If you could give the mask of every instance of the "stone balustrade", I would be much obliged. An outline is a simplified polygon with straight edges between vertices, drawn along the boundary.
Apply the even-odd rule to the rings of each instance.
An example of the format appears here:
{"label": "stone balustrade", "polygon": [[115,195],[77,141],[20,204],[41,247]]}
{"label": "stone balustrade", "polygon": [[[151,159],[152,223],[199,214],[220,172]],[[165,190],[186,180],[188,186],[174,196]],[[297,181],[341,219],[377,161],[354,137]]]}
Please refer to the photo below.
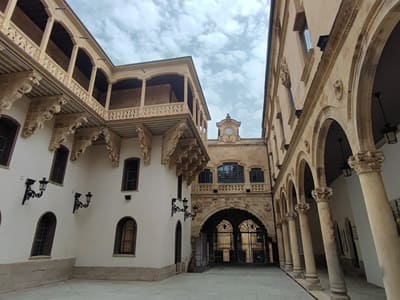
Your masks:
{"label": "stone balustrade", "polygon": [[266,184],[262,183],[254,183],[250,184],[250,186],[243,183],[221,184],[216,185],[210,184],[200,184],[196,183],[192,185],[192,193],[199,193],[201,194],[214,193],[214,190],[216,190],[220,193],[247,193],[246,189],[250,189],[250,192],[253,193],[267,192]]}

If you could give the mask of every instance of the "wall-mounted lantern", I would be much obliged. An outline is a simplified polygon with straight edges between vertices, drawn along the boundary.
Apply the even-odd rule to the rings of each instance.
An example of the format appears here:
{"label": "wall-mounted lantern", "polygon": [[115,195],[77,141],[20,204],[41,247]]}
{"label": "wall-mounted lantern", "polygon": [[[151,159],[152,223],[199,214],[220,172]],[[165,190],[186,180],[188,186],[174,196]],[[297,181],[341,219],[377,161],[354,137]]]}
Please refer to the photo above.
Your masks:
{"label": "wall-mounted lantern", "polygon": [[86,203],[84,203],[79,200],[82,194],[78,193],[75,193],[74,198],[74,202],[73,213],[80,208],[86,208],[90,205],[91,199],[93,195],[91,192],[89,192],[85,195],[86,197]]}
{"label": "wall-mounted lantern", "polygon": [[25,201],[29,200],[31,198],[38,198],[42,197],[43,193],[46,189],[48,182],[44,176],[43,179],[39,181],[39,191],[41,192],[35,192],[32,188],[31,186],[37,181],[29,178],[28,178],[25,183],[26,187],[25,192],[23,198],[22,205],[24,205]]}

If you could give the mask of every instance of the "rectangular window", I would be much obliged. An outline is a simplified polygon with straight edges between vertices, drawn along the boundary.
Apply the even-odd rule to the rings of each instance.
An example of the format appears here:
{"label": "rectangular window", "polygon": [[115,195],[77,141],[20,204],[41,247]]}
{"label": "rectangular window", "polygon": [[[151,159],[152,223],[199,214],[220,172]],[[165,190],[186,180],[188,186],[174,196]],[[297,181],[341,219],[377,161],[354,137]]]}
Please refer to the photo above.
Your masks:
{"label": "rectangular window", "polygon": [[311,36],[310,32],[308,28],[307,21],[305,21],[304,26],[300,32],[301,37],[303,46],[307,54],[312,48],[312,45]]}
{"label": "rectangular window", "polygon": [[138,189],[138,185],[139,169],[140,159],[136,158],[125,159],[124,166],[123,177],[122,190],[125,191],[129,191],[136,190]]}
{"label": "rectangular window", "polygon": [[205,169],[199,174],[198,179],[198,183],[204,183],[204,184],[208,183],[212,183],[213,181],[213,175],[210,169]]}
{"label": "rectangular window", "polygon": [[68,162],[69,150],[64,146],[62,145],[55,151],[53,159],[53,163],[49,178],[51,182],[57,183],[59,184],[63,184],[67,163]]}
{"label": "rectangular window", "polygon": [[264,173],[262,169],[260,168],[252,168],[249,175],[250,178],[250,182],[255,183],[263,183],[264,181]]}

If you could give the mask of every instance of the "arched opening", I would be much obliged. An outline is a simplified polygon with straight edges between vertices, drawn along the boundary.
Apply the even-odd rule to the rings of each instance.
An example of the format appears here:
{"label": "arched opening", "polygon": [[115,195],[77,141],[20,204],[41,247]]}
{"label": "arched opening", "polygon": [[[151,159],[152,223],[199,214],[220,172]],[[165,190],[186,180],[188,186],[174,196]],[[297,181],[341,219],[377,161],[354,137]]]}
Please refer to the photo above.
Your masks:
{"label": "arched opening", "polygon": [[[145,105],[154,105],[171,103],[180,102],[184,102],[184,77],[180,75],[172,74],[167,74],[154,77],[146,81],[146,86]],[[193,113],[193,108],[191,109],[192,113]]]}
{"label": "arched opening", "polygon": [[93,66],[92,61],[88,54],[81,48],[79,48],[77,55],[75,66],[73,74],[73,79],[77,81],[84,89],[88,90],[92,71]]}
{"label": "arched opening", "polygon": [[[222,210],[210,216],[202,226],[200,236],[198,240],[199,244],[196,247],[196,256],[202,256],[202,259],[196,259],[196,264],[203,263],[204,265],[195,265],[198,268],[220,263],[240,264],[265,264],[274,262],[276,255],[275,244],[268,236],[267,231],[263,223],[258,218],[248,211],[232,208]],[[200,253],[199,249],[206,249],[206,253]]]}
{"label": "arched opening", "polygon": [[52,29],[49,42],[47,46],[46,53],[59,65],[66,71],[68,71],[69,62],[74,44],[68,31],[59,23],[55,22]]}
{"label": "arched opening", "polygon": [[235,162],[226,162],[219,166],[218,166],[217,170],[218,174],[218,183],[244,183],[244,167]]}
{"label": "arched opening", "polygon": [[4,12],[6,8],[8,1],[9,0],[0,0],[0,11]]}
{"label": "arched opening", "polygon": [[108,85],[108,79],[105,73],[102,69],[98,68],[96,73],[93,91],[92,96],[103,106],[105,106],[106,102],[107,93]]}
{"label": "arched opening", "polygon": [[110,100],[110,109],[118,109],[130,107],[138,107],[140,106],[142,87],[142,80],[138,79],[125,79],[117,82],[112,85],[112,88]]}
{"label": "arched opening", "polygon": [[177,264],[181,262],[182,260],[182,228],[181,223],[179,220],[176,225],[175,234],[175,264]]}
{"label": "arched opening", "polygon": [[56,217],[52,212],[48,212],[43,215],[39,220],[37,225],[32,247],[31,252],[31,256],[50,256],[51,254],[52,247],[55,234],[56,224]]}
{"label": "arched opening", "polygon": [[14,11],[11,19],[13,23],[17,25],[34,43],[40,46],[43,34],[47,23],[48,15],[42,1],[38,0],[18,0]]}

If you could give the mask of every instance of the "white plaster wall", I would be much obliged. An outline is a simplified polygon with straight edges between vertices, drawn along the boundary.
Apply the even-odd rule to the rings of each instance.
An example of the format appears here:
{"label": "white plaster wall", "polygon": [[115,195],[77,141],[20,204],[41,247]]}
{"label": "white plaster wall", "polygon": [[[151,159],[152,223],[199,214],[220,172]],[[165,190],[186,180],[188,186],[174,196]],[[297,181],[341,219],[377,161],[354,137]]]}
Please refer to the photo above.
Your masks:
{"label": "white plaster wall", "polygon": [[[382,277],[377,258],[369,222],[358,176],[353,172],[352,176],[347,178],[339,177],[332,185],[333,190],[332,205],[332,212],[334,220],[336,220],[341,228],[345,228],[344,221],[346,217],[356,226],[359,239],[359,256],[362,257],[368,281],[377,285],[383,287]],[[385,156],[385,160],[382,171],[385,185],[389,200],[400,197],[400,187],[397,174],[400,167],[400,158],[398,154],[400,151],[400,143],[392,145],[385,144],[381,149]]]}
{"label": "white plaster wall", "polygon": [[[111,168],[111,162],[107,159],[107,154],[104,144],[91,147],[85,155],[90,157],[90,175],[87,188],[94,194],[91,208],[78,211],[77,220],[80,230],[77,262],[77,266],[116,266],[149,267],[157,268],[174,264],[175,228],[178,218],[182,224],[182,241],[183,245],[182,258],[190,256],[190,221],[183,222],[183,213],[176,214],[171,219],[171,199],[177,196],[177,177],[174,170],[161,164],[161,147],[162,137],[153,137],[151,165],[145,166],[141,159],[138,191],[122,192],[121,187],[124,159],[131,157],[141,157],[140,150],[136,139],[123,140],[121,150],[120,164],[118,168]],[[137,232],[136,253],[135,257],[114,257],[113,253],[116,225],[120,219],[126,216],[133,217],[137,223]],[[185,184],[183,184],[183,197],[191,197]],[[129,202],[123,198],[128,193],[132,198]]]}
{"label": "white plaster wall", "polygon": [[[86,176],[88,164],[85,159],[75,162],[68,161],[64,185],[60,186],[49,183],[46,190],[41,198],[30,199],[22,206],[22,199],[25,189],[25,183],[26,177],[39,180],[43,177],[49,177],[54,153],[48,150],[53,125],[51,121],[46,123],[45,128],[37,130],[34,135],[26,139],[18,135],[10,165],[8,169],[0,167],[0,208],[2,215],[2,222],[0,226],[0,264],[28,261],[30,254],[33,240],[38,220],[45,212],[50,211],[56,215],[57,221],[55,237],[51,254],[52,258],[68,258],[75,257],[76,247],[76,228],[75,217],[72,213],[73,203],[73,191],[80,191],[84,190]],[[29,105],[29,99],[25,98],[16,102],[10,111],[5,111],[4,114],[13,117],[21,124],[20,134],[25,120],[25,115]],[[71,141],[65,145],[71,150]],[[37,190],[39,185],[35,184],[33,189]]]}

